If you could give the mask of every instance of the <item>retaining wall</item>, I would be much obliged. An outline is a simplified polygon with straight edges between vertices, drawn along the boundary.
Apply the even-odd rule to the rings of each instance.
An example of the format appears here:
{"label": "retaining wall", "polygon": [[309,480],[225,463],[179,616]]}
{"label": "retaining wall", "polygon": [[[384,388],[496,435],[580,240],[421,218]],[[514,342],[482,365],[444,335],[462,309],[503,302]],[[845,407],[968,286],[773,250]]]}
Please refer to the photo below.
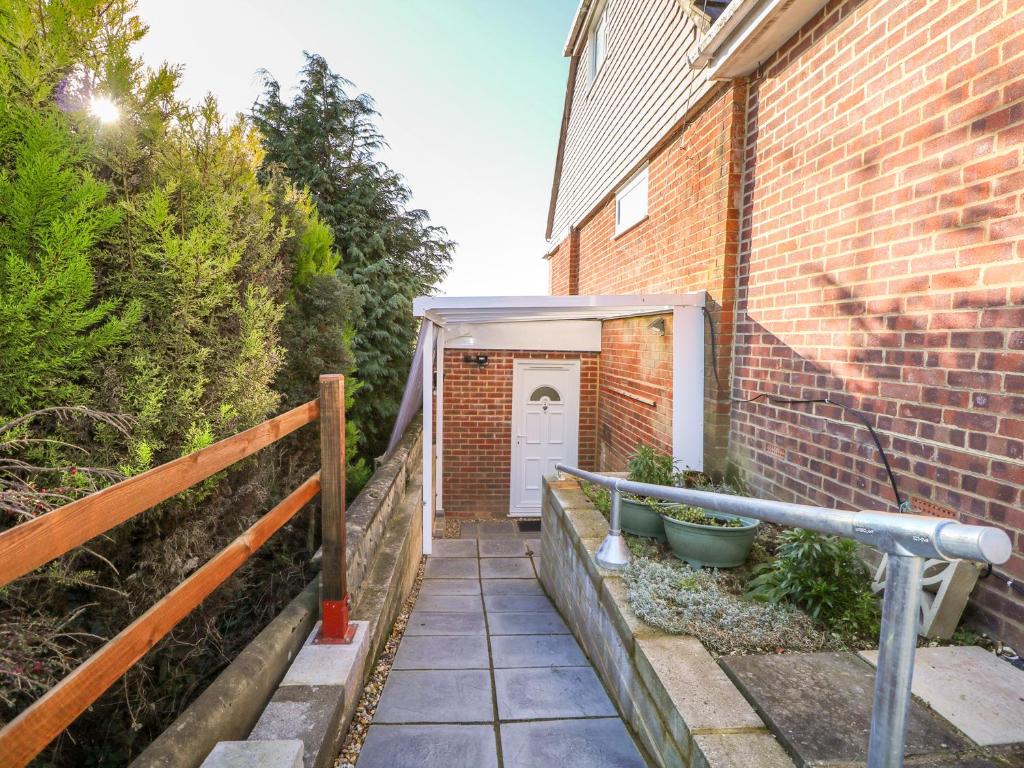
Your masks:
{"label": "retaining wall", "polygon": [[[367,622],[366,673],[387,637],[395,617],[411,589],[422,551],[422,528],[419,501],[422,430],[418,421],[411,424],[398,448],[381,466],[346,511],[346,546],[348,583],[353,602],[352,619]],[[241,741],[250,735],[317,621],[319,608],[319,585],[317,579],[295,598],[239,655],[189,707],[131,764],[131,768],[197,768],[219,741]],[[355,686],[332,711],[329,738],[332,748],[349,721],[362,686]]]}
{"label": "retaining wall", "polygon": [[593,555],[607,532],[607,522],[582,493],[576,481],[545,479],[544,490],[540,579],[590,659],[623,716],[659,768],[790,768],[794,765],[767,727],[697,638],[668,634],[642,623],[630,610],[622,577],[597,566]]}

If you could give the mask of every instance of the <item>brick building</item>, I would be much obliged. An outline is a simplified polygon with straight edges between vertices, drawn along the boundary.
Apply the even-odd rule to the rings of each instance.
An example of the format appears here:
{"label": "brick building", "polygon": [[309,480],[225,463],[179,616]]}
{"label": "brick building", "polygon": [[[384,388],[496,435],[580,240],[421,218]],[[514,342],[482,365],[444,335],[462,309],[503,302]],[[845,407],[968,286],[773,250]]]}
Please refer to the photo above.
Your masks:
{"label": "brick building", "polygon": [[[704,460],[709,469],[734,464],[757,495],[838,508],[896,510],[895,495],[869,434],[845,406],[860,410],[876,430],[897,477],[899,492],[913,509],[998,525],[1014,539],[1014,555],[998,572],[1024,580],[1024,4],[1014,0],[852,0],[692,2],[685,0],[582,0],[565,50],[570,69],[548,225],[551,294],[561,295],[706,293],[709,323],[704,386]],[[656,404],[673,399],[671,323],[665,336],[650,336],[650,317],[603,320],[593,420],[586,456],[598,469],[617,470],[638,441],[672,448],[672,415]],[[1024,602],[997,574],[979,582],[973,600],[977,616],[1010,642],[1024,643]],[[833,404],[783,405],[768,398],[827,399]]]}

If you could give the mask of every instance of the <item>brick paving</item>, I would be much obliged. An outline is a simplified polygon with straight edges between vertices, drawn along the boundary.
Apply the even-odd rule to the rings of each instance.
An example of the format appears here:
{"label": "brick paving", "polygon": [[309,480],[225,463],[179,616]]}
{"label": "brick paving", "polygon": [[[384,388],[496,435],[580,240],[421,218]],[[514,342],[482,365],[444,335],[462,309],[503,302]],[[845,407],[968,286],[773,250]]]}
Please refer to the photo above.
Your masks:
{"label": "brick paving", "polygon": [[528,768],[536,766],[642,768],[647,766],[593,669],[538,581],[536,569],[540,546],[538,533],[521,535],[511,522],[486,522],[464,526],[462,540],[435,540],[420,593],[357,764],[357,768]]}

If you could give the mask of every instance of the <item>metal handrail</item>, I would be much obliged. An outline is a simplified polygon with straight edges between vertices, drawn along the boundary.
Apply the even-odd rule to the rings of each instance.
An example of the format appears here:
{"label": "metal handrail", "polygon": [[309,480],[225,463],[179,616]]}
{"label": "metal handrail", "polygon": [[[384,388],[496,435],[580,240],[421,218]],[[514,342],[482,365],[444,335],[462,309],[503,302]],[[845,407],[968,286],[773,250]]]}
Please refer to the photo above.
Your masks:
{"label": "metal handrail", "polygon": [[620,529],[621,493],[627,493],[664,500],[848,538],[870,545],[888,555],[868,755],[868,768],[901,768],[903,763],[920,606],[920,584],[926,558],[972,560],[1000,565],[1008,560],[1013,549],[1008,534],[994,527],[963,524],[944,518],[870,511],[853,512],[683,488],[645,484],[558,464],[556,470],[611,489],[611,510],[608,534],[594,556],[599,566],[614,570],[625,567],[631,558]]}

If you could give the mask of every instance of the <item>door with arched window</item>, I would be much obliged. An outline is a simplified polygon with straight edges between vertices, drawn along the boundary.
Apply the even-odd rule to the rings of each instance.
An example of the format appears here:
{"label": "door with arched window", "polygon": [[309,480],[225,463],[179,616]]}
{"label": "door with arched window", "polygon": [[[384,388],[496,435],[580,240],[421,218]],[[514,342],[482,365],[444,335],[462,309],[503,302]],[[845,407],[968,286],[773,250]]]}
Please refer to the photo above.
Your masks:
{"label": "door with arched window", "polygon": [[542,478],[554,472],[558,462],[576,466],[578,459],[580,361],[515,360],[513,375],[512,454],[510,500],[510,516],[539,516],[541,508]]}

